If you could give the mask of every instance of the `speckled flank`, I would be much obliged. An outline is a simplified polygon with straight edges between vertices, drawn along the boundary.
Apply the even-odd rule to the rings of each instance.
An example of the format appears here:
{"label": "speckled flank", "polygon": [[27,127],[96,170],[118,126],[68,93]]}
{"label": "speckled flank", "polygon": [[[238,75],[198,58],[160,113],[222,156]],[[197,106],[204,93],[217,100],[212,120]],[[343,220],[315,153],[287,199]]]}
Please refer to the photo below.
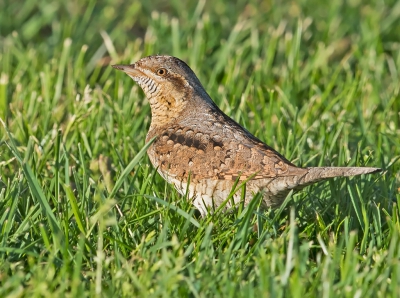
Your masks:
{"label": "speckled flank", "polygon": [[[279,206],[283,201],[291,189],[300,189],[308,185],[329,178],[365,174],[381,171],[376,168],[337,168],[333,167],[311,168],[300,168],[295,166],[275,150],[262,142],[222,112],[211,99],[192,70],[182,60],[169,56],[149,56],[131,65],[120,65],[114,67],[124,71],[140,85],[150,102],[152,118],[147,140],[155,136],[157,138],[148,150],[148,154],[152,163],[164,179],[171,183],[183,196],[188,189],[188,196],[204,216],[207,208],[219,206],[229,196],[236,181],[248,180],[246,184],[245,203],[247,205],[258,191],[263,197],[263,206]],[[240,189],[233,196],[235,204],[239,203],[241,195]],[[231,206],[229,201],[227,207]]]}

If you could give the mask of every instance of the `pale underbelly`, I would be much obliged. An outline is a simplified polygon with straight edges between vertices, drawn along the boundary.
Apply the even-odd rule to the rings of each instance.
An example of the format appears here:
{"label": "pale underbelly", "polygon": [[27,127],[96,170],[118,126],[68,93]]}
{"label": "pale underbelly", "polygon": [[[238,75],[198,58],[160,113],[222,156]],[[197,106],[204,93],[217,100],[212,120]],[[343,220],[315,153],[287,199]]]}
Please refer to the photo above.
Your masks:
{"label": "pale underbelly", "polygon": [[250,180],[244,185],[243,181],[239,181],[235,186],[235,181],[229,180],[216,180],[212,179],[194,180],[190,182],[186,180],[183,181],[174,177],[169,176],[165,173],[159,171],[160,175],[169,183],[173,185],[180,194],[187,197],[198,210],[204,215],[207,213],[207,210],[213,211],[217,209],[221,204],[225,204],[225,209],[237,206],[242,202],[246,207],[258,192],[261,192],[262,198],[261,207],[265,208],[269,206],[277,206],[281,204],[286,196],[285,194],[279,193],[274,194],[267,186],[272,184],[270,182],[277,180],[272,178],[268,179]]}

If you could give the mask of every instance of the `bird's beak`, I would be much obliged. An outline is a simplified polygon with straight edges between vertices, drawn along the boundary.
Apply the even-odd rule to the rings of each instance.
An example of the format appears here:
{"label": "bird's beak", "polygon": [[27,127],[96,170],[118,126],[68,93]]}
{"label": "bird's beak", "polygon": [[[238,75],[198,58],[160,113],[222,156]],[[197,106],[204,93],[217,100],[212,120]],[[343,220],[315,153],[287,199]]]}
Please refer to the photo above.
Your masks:
{"label": "bird's beak", "polygon": [[112,65],[113,68],[120,70],[124,72],[130,76],[132,77],[136,77],[144,74],[139,70],[136,67],[135,69],[135,64],[131,64],[133,65]]}

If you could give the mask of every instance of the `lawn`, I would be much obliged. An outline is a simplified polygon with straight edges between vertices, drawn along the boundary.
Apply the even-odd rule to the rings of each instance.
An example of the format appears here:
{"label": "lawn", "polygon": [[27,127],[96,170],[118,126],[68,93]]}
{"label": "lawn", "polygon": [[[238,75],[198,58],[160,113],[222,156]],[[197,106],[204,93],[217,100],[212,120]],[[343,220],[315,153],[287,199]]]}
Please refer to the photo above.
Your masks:
{"label": "lawn", "polygon": [[[363,297],[400,297],[400,1],[331,0],[269,1],[150,1],[120,0],[94,1],[2,0],[0,4],[0,210],[0,297]],[[185,197],[181,196],[156,173],[145,153],[145,138],[150,122],[150,107],[142,91],[128,76],[111,68],[110,64],[131,63],[151,54],[169,54],[186,61],[196,73],[208,92],[224,112],[299,166],[380,166],[384,171],[378,174],[330,180],[291,194],[280,209],[263,211],[257,209],[258,195],[248,208],[238,208],[226,213],[219,211],[201,218]]]}

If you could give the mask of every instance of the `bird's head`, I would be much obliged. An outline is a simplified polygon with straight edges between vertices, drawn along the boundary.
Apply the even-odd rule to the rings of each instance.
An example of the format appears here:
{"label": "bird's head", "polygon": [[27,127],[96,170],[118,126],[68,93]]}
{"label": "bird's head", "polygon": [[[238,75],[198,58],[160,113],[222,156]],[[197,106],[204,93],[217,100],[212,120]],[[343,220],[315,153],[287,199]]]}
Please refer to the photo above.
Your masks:
{"label": "bird's head", "polygon": [[200,82],[194,73],[186,63],[179,59],[171,56],[165,56],[159,55],[157,56],[151,56],[143,58],[133,64],[127,65],[113,65],[113,67],[124,72],[140,85],[150,103],[152,112],[152,125],[161,126],[169,124],[175,119],[180,116],[191,103],[196,92],[205,92]]}

